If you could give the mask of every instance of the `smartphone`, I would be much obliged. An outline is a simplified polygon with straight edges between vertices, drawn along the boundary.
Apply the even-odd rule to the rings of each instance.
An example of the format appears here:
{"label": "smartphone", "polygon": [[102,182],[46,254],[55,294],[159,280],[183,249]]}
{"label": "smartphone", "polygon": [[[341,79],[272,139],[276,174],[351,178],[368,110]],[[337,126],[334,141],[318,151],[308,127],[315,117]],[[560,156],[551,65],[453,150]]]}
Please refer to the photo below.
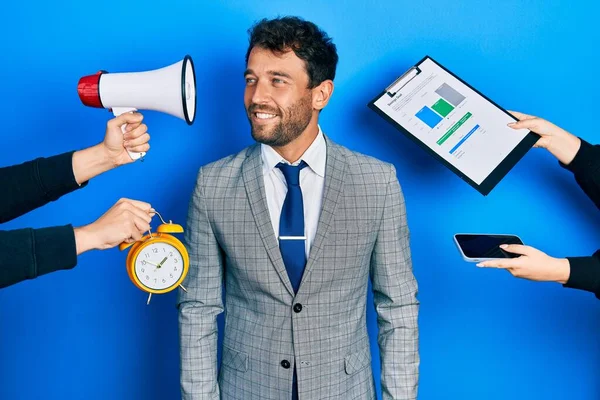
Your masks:
{"label": "smartphone", "polygon": [[503,234],[454,234],[454,240],[464,260],[470,262],[477,262],[501,258],[515,258],[520,255],[506,252],[499,247],[501,244],[516,244],[523,245],[522,241],[517,235]]}

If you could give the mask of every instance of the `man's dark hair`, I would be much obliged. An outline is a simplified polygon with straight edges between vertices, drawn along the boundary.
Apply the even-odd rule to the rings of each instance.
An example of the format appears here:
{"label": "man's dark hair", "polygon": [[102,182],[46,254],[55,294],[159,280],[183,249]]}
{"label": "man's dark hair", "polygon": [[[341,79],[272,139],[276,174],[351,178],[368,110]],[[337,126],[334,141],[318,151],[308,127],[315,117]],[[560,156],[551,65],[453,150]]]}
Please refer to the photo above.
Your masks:
{"label": "man's dark hair", "polygon": [[305,62],[309,81],[310,90],[326,80],[334,80],[338,58],[335,44],[327,34],[312,22],[306,21],[301,18],[288,16],[269,20],[265,19],[258,22],[248,30],[249,38],[249,45],[245,59],[247,64],[251,50],[255,47],[266,49],[278,54],[292,50],[296,56]]}

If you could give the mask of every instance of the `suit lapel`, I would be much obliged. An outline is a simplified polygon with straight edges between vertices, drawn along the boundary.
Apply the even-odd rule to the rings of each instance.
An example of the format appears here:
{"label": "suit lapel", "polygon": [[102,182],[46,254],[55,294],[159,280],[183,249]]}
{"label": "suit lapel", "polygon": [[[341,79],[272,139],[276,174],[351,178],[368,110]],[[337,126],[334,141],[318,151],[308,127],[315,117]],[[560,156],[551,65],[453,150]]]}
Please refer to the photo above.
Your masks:
{"label": "suit lapel", "polygon": [[265,193],[260,146],[259,144],[253,146],[248,150],[246,158],[242,165],[242,174],[247,195],[253,216],[263,243],[271,261],[275,267],[284,285],[293,297],[294,292],[286,270],[272,226]]}
{"label": "suit lapel", "polygon": [[310,250],[309,257],[302,279],[299,291],[302,291],[302,285],[310,273],[321,253],[327,233],[330,228],[332,219],[335,213],[340,195],[343,191],[344,186],[345,172],[347,164],[345,157],[338,146],[325,136],[327,148],[324,189],[322,205],[317,227],[315,238]]}

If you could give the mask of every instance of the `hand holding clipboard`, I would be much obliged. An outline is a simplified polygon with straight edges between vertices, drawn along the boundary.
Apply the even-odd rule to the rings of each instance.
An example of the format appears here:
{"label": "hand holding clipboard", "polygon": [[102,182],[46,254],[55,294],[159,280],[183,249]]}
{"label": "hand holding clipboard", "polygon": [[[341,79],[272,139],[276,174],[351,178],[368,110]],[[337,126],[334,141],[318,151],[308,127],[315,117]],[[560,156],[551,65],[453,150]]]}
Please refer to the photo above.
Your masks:
{"label": "hand holding clipboard", "polygon": [[506,125],[517,120],[513,116],[428,56],[427,56],[395,81],[369,103],[369,107],[380,115],[481,193],[486,196],[536,142],[540,137],[525,128],[516,132]]}

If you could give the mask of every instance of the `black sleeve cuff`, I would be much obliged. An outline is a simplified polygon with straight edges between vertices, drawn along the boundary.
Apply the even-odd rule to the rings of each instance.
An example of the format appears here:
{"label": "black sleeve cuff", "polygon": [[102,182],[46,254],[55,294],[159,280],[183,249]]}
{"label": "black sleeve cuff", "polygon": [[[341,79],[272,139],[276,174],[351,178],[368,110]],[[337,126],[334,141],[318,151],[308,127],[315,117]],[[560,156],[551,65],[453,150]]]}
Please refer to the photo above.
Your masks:
{"label": "black sleeve cuff", "polygon": [[74,151],[73,151],[47,158],[39,158],[37,161],[37,170],[42,187],[47,197],[48,201],[53,201],[68,193],[87,185],[87,181],[80,186],[77,182],[74,176],[72,160]]}
{"label": "black sleeve cuff", "polygon": [[600,251],[597,251],[594,256],[586,257],[568,257],[570,265],[570,275],[565,287],[589,291],[595,293],[600,300]]}
{"label": "black sleeve cuff", "polygon": [[579,150],[570,164],[567,165],[559,162],[560,166],[572,172],[576,175],[578,175],[590,170],[591,166],[594,161],[594,146],[584,140],[580,138],[581,142],[581,145]]}
{"label": "black sleeve cuff", "polygon": [[77,262],[76,248],[74,232],[72,225],[68,225],[34,230],[30,228],[7,231],[0,231],[0,288],[6,287],[28,279],[33,279],[37,277],[57,270],[73,268]]}
{"label": "black sleeve cuff", "polygon": [[55,227],[38,229],[34,230],[34,246],[35,262],[37,269],[35,277],[59,270],[71,269],[76,266],[77,262],[76,243],[72,225],[67,225]]}

